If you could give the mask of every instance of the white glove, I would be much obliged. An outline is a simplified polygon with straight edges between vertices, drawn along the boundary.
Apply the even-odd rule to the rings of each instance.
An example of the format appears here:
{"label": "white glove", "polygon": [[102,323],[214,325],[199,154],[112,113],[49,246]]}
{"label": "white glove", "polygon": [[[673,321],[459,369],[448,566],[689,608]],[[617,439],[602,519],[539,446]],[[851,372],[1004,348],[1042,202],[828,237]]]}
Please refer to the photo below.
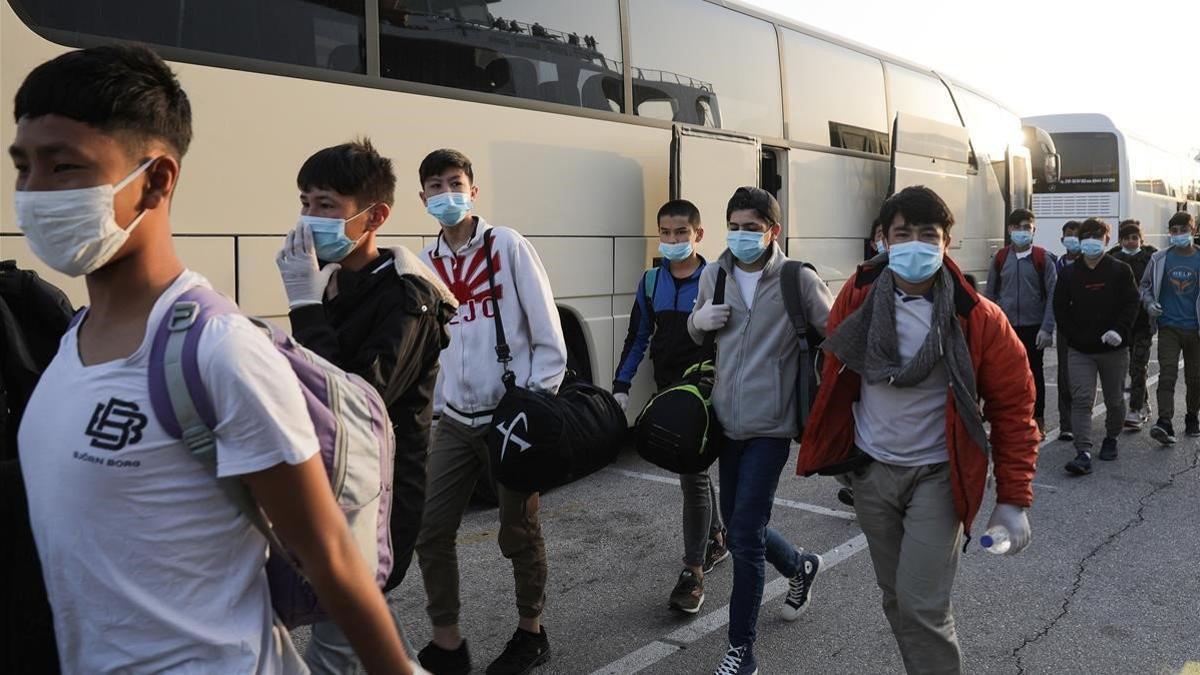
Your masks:
{"label": "white glove", "polygon": [[1147,309],[1147,312],[1150,317],[1156,318],[1162,315],[1164,312],[1163,308],[1161,304],[1157,302],[1150,305]]}
{"label": "white glove", "polygon": [[1009,504],[997,503],[988,522],[987,526],[988,530],[995,525],[1002,525],[1007,529],[1011,543],[1006,555],[1014,555],[1024,549],[1031,542],[1031,530],[1025,508]]}
{"label": "white glove", "polygon": [[433,675],[421,666],[419,664],[416,659],[410,658],[409,662],[412,670],[411,671],[412,675]]}
{"label": "white glove", "polygon": [[731,313],[731,309],[728,304],[714,305],[710,299],[692,313],[692,323],[699,330],[706,332],[717,331],[726,325]]}
{"label": "white glove", "polygon": [[1103,343],[1112,347],[1118,347],[1122,342],[1121,336],[1116,331],[1110,330],[1101,335],[1101,340]]}
{"label": "white glove", "polygon": [[331,277],[341,268],[341,264],[331,263],[319,269],[310,227],[299,225],[287,234],[284,245],[276,257],[276,264],[280,271],[290,309],[309,305],[320,304]]}
{"label": "white glove", "polygon": [[614,396],[622,411],[626,411],[629,401],[629,394],[621,392],[623,393],[615,393]]}
{"label": "white glove", "polygon": [[1035,339],[1035,345],[1038,350],[1043,350],[1053,346],[1053,336],[1049,331],[1040,330]]}

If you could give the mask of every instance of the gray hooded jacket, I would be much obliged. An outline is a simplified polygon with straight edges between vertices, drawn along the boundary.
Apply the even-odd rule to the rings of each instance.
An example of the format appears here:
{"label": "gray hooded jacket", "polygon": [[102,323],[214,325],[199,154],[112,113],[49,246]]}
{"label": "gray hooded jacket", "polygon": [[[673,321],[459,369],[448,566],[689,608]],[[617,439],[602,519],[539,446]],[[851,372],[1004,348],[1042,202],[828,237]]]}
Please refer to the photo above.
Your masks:
{"label": "gray hooded jacket", "polygon": [[[772,243],[768,262],[756,288],[752,309],[746,306],[733,274],[734,259],[728,249],[702,272],[696,304],[697,309],[712,298],[719,267],[727,272],[725,302],[731,309],[729,320],[716,334],[716,374],[712,405],[727,437],[742,440],[758,437],[793,438],[799,427],[795,414],[795,387],[799,364],[799,344],[784,305],[780,277],[786,257],[777,244]],[[805,317],[809,326],[824,338],[827,318],[834,298],[826,284],[810,269],[802,266],[799,280]],[[689,316],[687,330],[696,344],[702,344],[706,333],[698,329]]]}
{"label": "gray hooded jacket", "polygon": [[[1165,272],[1166,258],[1171,249],[1168,247],[1153,254],[1145,272],[1139,282],[1140,299],[1144,308],[1149,312],[1150,307],[1159,302],[1162,283]],[[1152,333],[1158,331],[1158,319],[1150,315],[1149,320]],[[1200,321],[1200,295],[1198,295],[1196,310],[1198,321]],[[1200,255],[1199,251],[1194,255]]]}

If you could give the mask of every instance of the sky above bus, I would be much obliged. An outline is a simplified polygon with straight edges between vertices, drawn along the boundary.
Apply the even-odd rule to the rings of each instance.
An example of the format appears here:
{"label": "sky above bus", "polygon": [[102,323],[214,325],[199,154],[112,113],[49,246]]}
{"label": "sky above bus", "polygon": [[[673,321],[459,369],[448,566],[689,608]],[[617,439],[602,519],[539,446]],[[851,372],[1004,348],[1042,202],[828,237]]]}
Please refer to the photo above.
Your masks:
{"label": "sky above bus", "polygon": [[1168,150],[1195,157],[1200,151],[1200,34],[1194,24],[1196,0],[1159,0],[1141,5],[1096,3],[1092,0],[1018,0],[984,5],[956,0],[841,0],[827,4],[791,0],[743,0],[749,4],[932,68],[998,99],[1021,116],[1058,113],[1095,112],[1109,115],[1123,131],[1137,135]]}

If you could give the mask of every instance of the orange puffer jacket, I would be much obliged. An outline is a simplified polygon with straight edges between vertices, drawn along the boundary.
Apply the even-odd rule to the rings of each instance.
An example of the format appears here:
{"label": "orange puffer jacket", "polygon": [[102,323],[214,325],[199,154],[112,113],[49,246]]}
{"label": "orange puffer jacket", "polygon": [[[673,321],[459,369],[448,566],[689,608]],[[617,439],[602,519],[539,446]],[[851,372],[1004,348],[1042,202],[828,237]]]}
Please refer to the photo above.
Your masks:
{"label": "orange puffer jacket", "polygon": [[[956,312],[967,341],[985,419],[989,424],[998,502],[1029,508],[1033,499],[1032,487],[1039,442],[1038,430],[1032,418],[1035,396],[1034,384],[1024,348],[1000,308],[972,289],[949,256],[942,263],[951,271],[956,284],[954,296]],[[803,434],[796,473],[807,476],[851,457],[855,435],[852,405],[859,397],[862,379],[827,351],[821,385]],[[953,393],[947,390],[946,433],[955,507],[968,533],[983,500],[989,460],[983,450],[971,439],[956,410]],[[871,266],[870,262],[862,264],[841,290],[829,315],[827,330],[831,335],[840,323],[864,302],[872,285],[887,266]]]}

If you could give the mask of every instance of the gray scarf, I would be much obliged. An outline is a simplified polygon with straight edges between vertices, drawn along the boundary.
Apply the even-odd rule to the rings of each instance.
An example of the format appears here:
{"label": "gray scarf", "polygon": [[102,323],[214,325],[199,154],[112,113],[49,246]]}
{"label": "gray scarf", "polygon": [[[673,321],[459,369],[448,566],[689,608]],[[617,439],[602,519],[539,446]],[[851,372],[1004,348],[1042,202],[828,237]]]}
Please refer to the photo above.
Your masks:
{"label": "gray scarf", "polygon": [[978,400],[973,366],[965,336],[956,317],[954,298],[954,277],[944,266],[931,290],[934,295],[931,328],[918,353],[908,363],[903,363],[900,355],[895,316],[896,293],[893,273],[886,269],[874,283],[862,305],[847,317],[825,341],[823,347],[835,355],[848,367],[862,376],[870,384],[887,383],[896,387],[910,387],[922,382],[939,362],[943,361],[954,396],[958,412],[970,436],[985,453],[989,453],[988,441]]}

